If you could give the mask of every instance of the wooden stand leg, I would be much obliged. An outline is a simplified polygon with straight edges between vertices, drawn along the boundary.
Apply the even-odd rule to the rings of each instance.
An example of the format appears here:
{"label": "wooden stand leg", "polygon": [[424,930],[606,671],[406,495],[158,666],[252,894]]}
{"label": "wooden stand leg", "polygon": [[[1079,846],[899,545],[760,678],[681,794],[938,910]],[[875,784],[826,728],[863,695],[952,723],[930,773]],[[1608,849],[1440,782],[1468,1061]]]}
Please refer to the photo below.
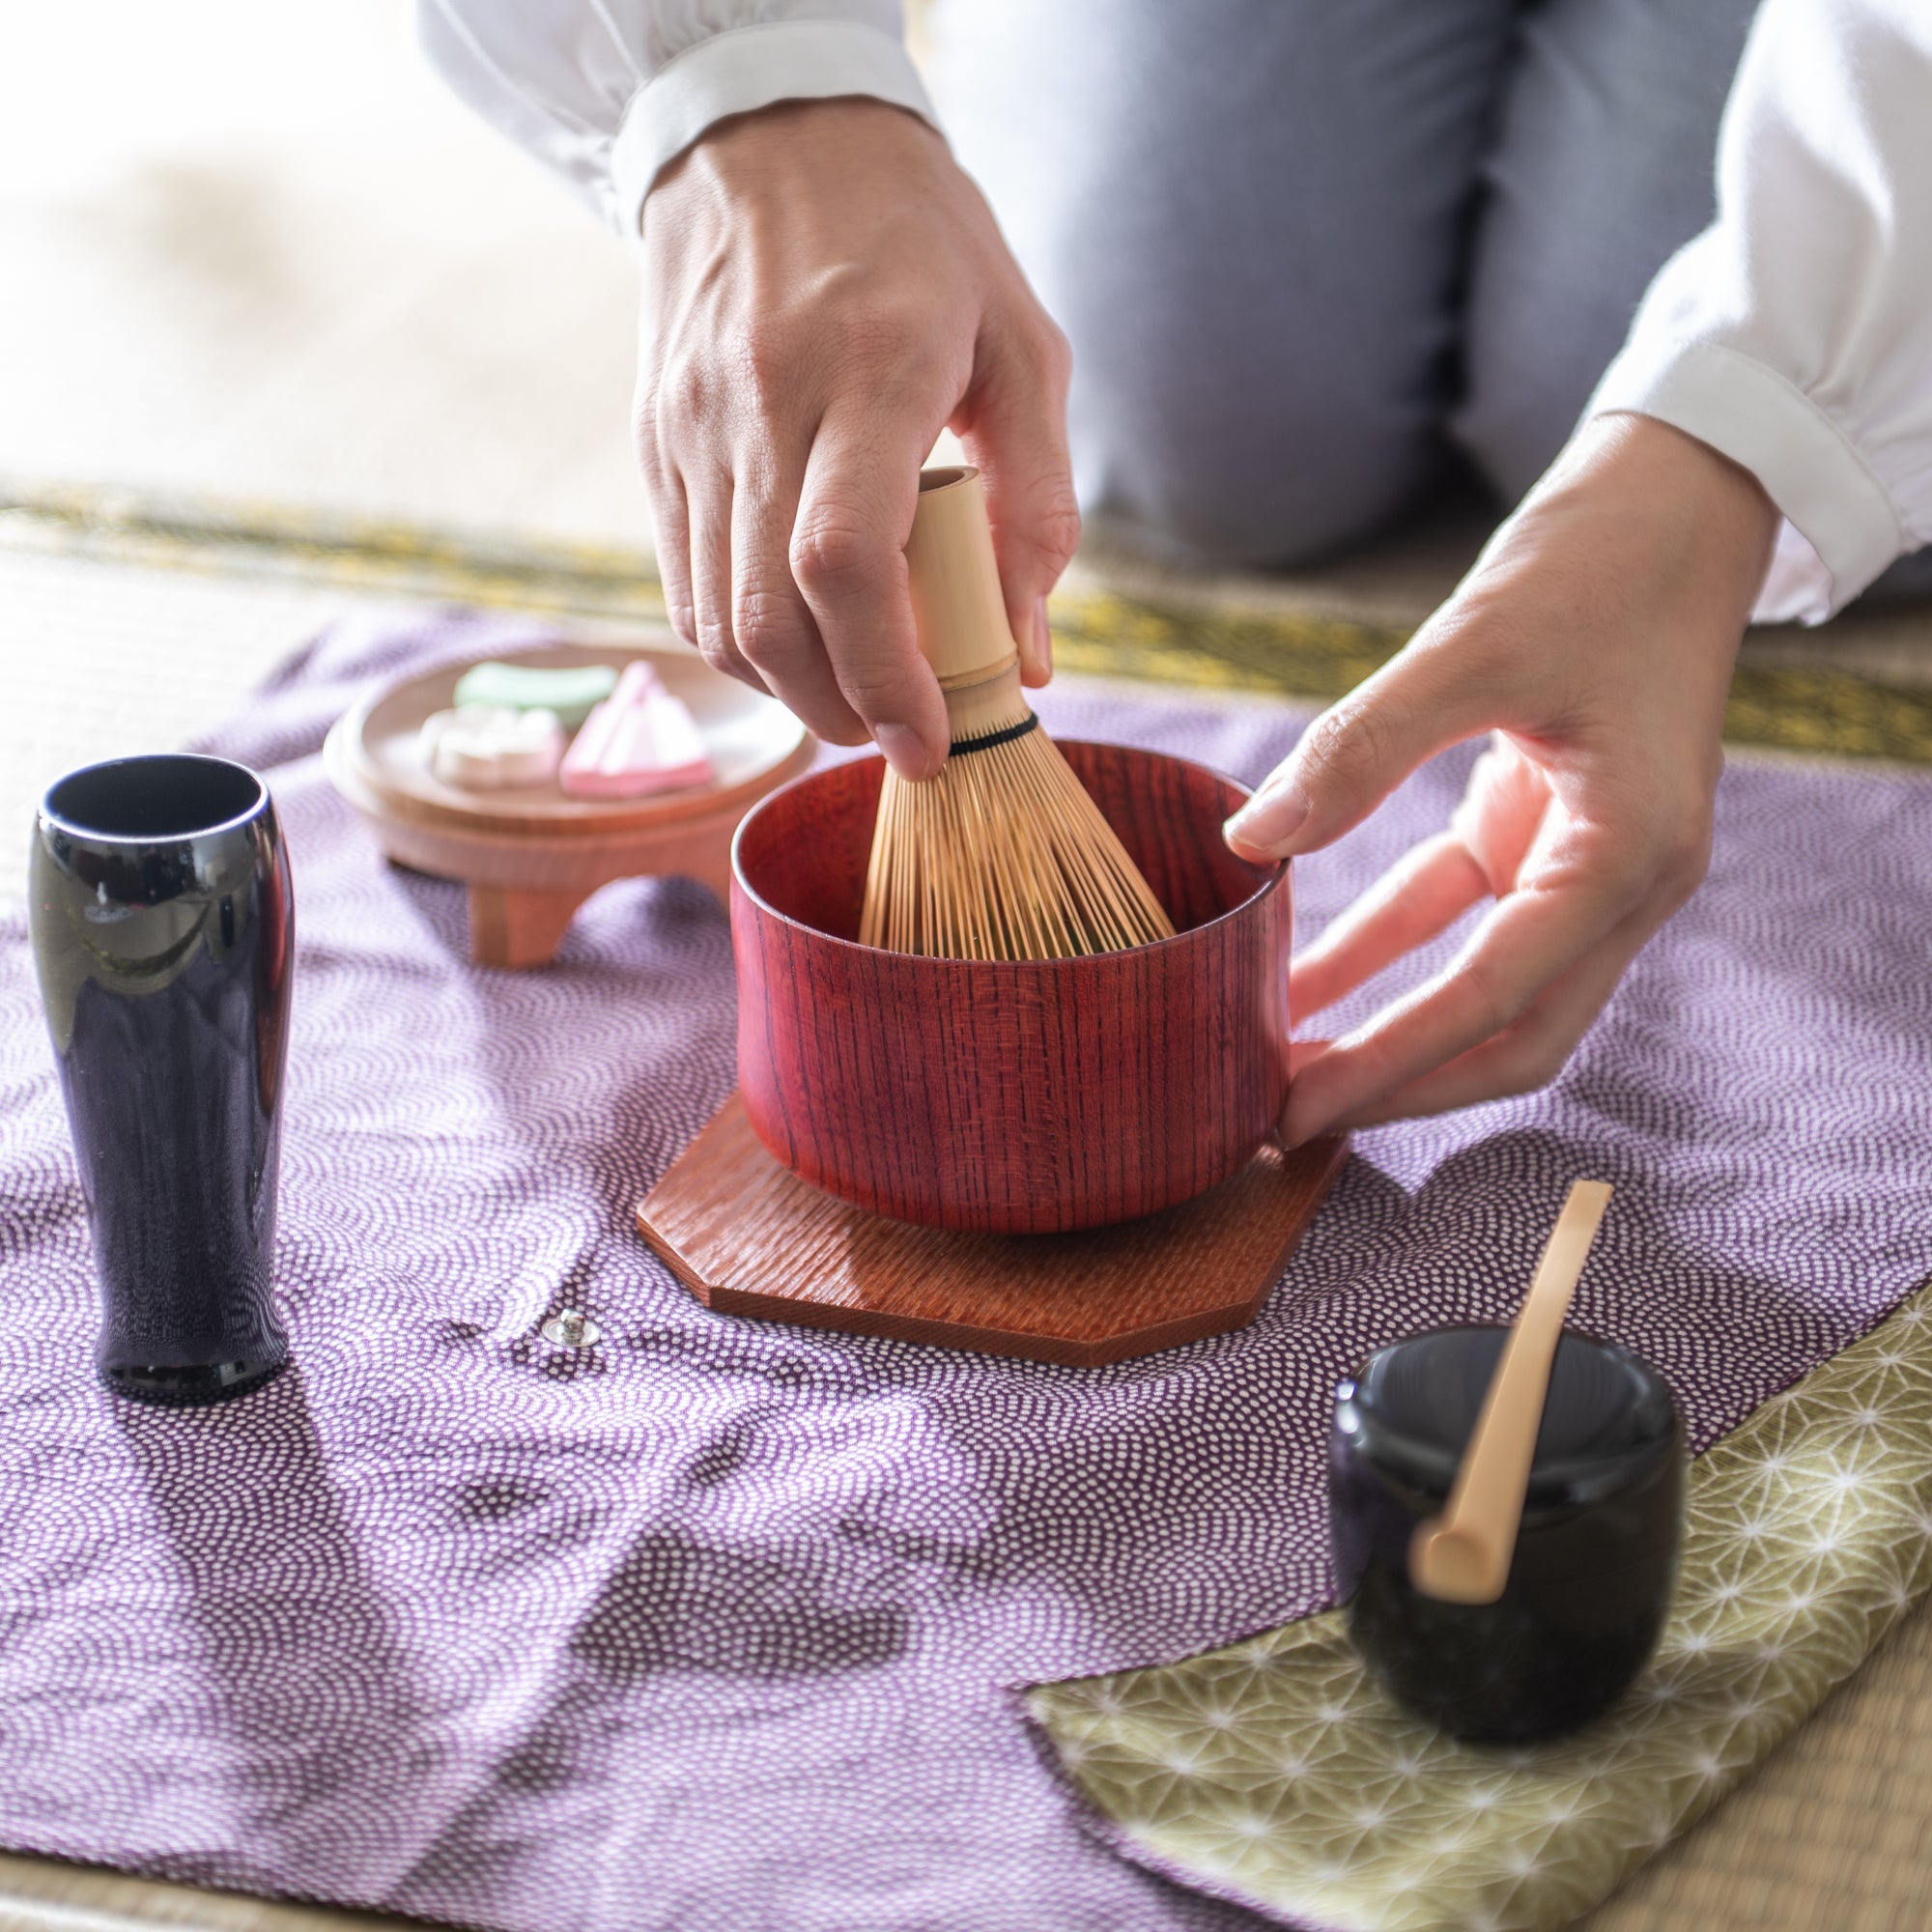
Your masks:
{"label": "wooden stand leg", "polygon": [[546,891],[472,884],[468,891],[470,954],[474,963],[506,968],[526,968],[548,964],[575,914],[588,895],[585,890]]}

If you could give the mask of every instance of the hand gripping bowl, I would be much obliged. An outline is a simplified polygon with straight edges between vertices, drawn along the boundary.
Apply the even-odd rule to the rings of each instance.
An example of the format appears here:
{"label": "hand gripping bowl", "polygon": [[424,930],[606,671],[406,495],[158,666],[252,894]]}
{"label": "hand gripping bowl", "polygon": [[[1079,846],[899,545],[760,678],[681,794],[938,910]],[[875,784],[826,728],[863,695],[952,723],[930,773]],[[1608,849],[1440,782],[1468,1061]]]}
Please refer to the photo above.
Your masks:
{"label": "hand gripping bowl", "polygon": [[1062,1233],[1143,1216],[1203,1193],[1245,1165],[1276,1124],[1289,1084],[1286,976],[1293,923],[1289,867],[1249,865],[1227,850],[1220,826],[1248,795],[1240,785],[1192,762],[1153,752],[1063,740],[1061,748],[1174,920],[1176,937],[1122,952],[1039,962],[949,960],[871,949],[855,942],[884,763],[872,756],[810,774],[771,794],[744,819],[733,843],[731,911],[737,980],[739,1077],[747,1115],[767,1150],[801,1178],[873,1213],[950,1229],[1007,1234]]}

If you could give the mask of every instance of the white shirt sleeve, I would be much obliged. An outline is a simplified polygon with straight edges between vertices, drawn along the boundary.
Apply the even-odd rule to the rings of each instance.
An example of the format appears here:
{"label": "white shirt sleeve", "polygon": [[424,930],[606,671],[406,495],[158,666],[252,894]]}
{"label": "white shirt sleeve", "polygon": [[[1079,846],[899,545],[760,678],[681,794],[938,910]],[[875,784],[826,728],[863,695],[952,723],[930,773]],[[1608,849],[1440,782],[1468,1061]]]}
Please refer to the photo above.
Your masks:
{"label": "white shirt sleeve", "polygon": [[1713,225],[1667,262],[1648,291],[1624,349],[1605,374],[1585,413],[1629,410],[1672,423],[1753,471],[1786,520],[1756,617],[1819,622],[1851,599],[1900,554],[1932,541],[1932,6],[1925,0],[1764,0],[1727,107],[1719,149],[1719,213]]}
{"label": "white shirt sleeve", "polygon": [[786,99],[865,94],[936,121],[929,99],[905,48],[899,0],[417,0],[417,28],[424,50],[455,92],[493,125],[557,171],[623,236],[636,240],[643,199],[660,170],[716,121]]}

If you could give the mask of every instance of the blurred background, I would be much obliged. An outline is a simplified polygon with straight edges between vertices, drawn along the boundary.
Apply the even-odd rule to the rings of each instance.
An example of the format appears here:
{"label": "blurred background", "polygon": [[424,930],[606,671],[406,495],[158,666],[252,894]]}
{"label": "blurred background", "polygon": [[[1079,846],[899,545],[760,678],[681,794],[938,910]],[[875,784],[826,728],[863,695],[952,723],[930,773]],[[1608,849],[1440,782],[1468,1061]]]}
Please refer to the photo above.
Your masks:
{"label": "blurred background", "polygon": [[418,56],[403,0],[331,0],[327,6],[249,5],[243,0],[82,0],[0,9],[0,465],[12,477],[274,502],[316,511],[639,545],[647,530],[627,442],[637,281],[628,254],[559,186],[457,104]]}
{"label": "blurred background", "polygon": [[628,442],[637,287],[629,254],[559,186],[461,108],[419,57],[405,0],[337,0],[316,7],[205,0],[0,7],[0,662],[11,687],[0,712],[0,902],[17,891],[26,822],[46,779],[82,760],[181,740],[232,707],[272,661],[358,596],[439,586],[441,554],[540,569],[560,554],[617,581],[648,576],[648,523]]}

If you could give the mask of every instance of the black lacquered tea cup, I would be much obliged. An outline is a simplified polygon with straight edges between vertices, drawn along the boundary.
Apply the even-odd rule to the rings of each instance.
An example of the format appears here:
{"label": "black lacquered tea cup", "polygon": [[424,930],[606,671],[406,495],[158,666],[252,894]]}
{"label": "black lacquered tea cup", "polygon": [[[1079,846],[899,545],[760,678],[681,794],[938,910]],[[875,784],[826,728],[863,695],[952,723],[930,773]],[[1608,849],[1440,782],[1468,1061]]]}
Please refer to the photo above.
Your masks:
{"label": "black lacquered tea cup", "polygon": [[270,1378],[285,1362],[288,1345],[270,1292],[293,959],[293,900],[287,857],[267,785],[248,768],[215,757],[161,754],[110,761],[72,772],[48,789],[34,829],[29,885],[33,948],[88,1211],[101,1304],[96,1362],[108,1386],[143,1401],[190,1405],[238,1395]]}
{"label": "black lacquered tea cup", "polygon": [[1550,1735],[1587,1722],[1625,1690],[1652,1654],[1667,1614],[1681,1539],[1687,1451],[1682,1424],[1667,1387],[1654,1370],[1621,1346],[1568,1332],[1555,1358],[1513,1561],[1502,1597],[1489,1605],[1453,1604],[1421,1595],[1408,1580],[1408,1548],[1417,1525],[1441,1512],[1509,1330],[1502,1325],[1441,1328],[1382,1348],[1338,1387],[1330,1457],[1330,1525],[1335,1573],[1354,1643],[1392,1693],[1407,1707],[1468,1741],[1508,1742]]}

